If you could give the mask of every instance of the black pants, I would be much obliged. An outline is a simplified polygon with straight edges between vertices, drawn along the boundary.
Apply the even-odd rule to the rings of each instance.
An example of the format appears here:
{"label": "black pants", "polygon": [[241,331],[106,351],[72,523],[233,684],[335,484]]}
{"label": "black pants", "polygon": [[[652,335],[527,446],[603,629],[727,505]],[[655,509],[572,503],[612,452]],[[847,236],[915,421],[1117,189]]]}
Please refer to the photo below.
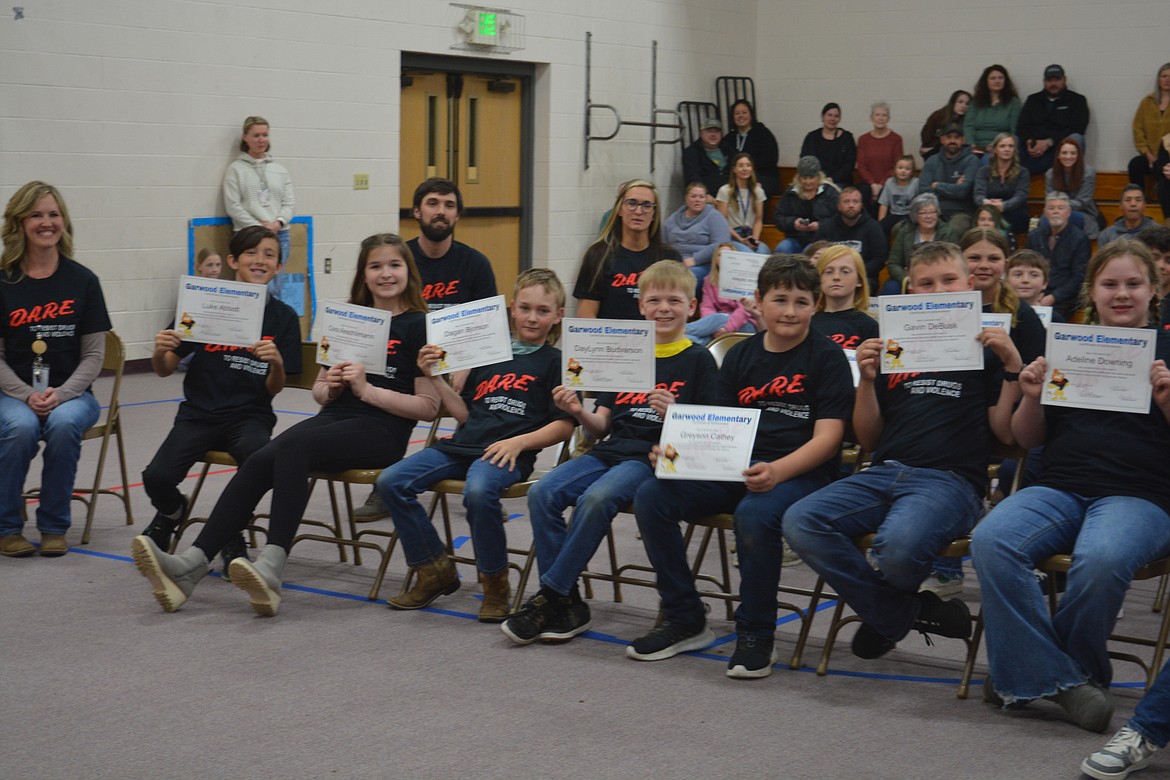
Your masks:
{"label": "black pants", "polygon": [[194,544],[211,560],[232,537],[246,526],[260,500],[269,490],[273,491],[267,541],[289,550],[309,500],[309,472],[384,468],[401,459],[407,447],[410,431],[387,415],[385,422],[371,416],[341,417],[319,415],[296,424],[255,453],[240,469],[224,489],[209,518]]}

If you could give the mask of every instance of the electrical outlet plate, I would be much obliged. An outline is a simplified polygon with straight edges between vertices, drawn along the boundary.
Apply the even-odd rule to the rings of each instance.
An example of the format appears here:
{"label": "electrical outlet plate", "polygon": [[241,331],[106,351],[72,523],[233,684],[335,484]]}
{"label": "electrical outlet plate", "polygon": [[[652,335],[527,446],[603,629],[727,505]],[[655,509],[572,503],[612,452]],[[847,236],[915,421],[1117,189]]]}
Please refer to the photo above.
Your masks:
{"label": "electrical outlet plate", "polygon": [[369,174],[363,173],[355,173],[353,177],[353,184],[354,190],[369,190]]}

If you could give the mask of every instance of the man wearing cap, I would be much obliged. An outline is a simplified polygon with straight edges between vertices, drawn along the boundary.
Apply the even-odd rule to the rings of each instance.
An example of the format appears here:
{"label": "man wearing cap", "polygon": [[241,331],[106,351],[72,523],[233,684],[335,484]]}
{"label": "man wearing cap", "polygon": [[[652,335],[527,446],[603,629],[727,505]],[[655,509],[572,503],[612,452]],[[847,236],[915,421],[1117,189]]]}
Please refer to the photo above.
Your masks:
{"label": "man wearing cap", "polygon": [[1019,116],[1017,128],[1021,143],[1020,156],[1022,165],[1034,175],[1042,174],[1052,167],[1059,143],[1065,138],[1070,136],[1076,139],[1083,149],[1085,145],[1084,137],[1090,118],[1090,113],[1085,96],[1067,89],[1066,75],[1061,65],[1048,65],[1044,72],[1044,89],[1028,96]]}
{"label": "man wearing cap", "polygon": [[729,179],[726,154],[719,148],[723,135],[721,122],[717,118],[709,117],[701,122],[699,137],[683,151],[684,184],[695,182],[701,182],[707,187],[709,203],[714,203],[714,195]]}
{"label": "man wearing cap", "polygon": [[939,135],[941,143],[940,153],[927,158],[920,175],[918,193],[934,193],[938,199],[942,215],[957,235],[961,235],[972,226],[972,217],[975,207],[973,196],[974,185],[979,163],[969,146],[964,143],[964,130],[960,123],[950,123],[942,128]]}

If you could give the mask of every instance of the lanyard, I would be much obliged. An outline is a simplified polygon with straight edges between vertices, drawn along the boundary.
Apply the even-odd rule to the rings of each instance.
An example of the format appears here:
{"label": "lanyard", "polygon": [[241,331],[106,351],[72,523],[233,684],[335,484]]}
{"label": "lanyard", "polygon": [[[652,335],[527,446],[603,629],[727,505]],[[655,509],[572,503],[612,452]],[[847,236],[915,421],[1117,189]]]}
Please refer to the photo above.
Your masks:
{"label": "lanyard", "polygon": [[744,188],[737,188],[737,197],[740,207],[742,219],[745,224],[750,224],[750,214],[749,209],[753,200],[751,192]]}
{"label": "lanyard", "polygon": [[736,133],[736,148],[737,152],[742,152],[746,141],[747,135],[746,133]]}

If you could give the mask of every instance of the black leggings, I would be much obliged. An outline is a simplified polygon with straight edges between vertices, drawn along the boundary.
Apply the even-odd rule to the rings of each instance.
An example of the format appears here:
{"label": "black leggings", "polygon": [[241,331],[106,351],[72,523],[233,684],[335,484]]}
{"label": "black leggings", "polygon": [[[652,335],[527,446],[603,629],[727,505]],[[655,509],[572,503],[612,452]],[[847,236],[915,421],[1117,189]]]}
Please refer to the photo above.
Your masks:
{"label": "black leggings", "polygon": [[291,546],[309,500],[309,476],[311,471],[340,471],[359,468],[365,469],[384,468],[401,459],[406,450],[411,429],[387,415],[385,421],[372,416],[344,417],[318,415],[293,426],[250,457],[224,489],[202,531],[194,543],[211,560],[247,524],[260,500],[269,490],[273,491],[267,540],[288,550]]}

